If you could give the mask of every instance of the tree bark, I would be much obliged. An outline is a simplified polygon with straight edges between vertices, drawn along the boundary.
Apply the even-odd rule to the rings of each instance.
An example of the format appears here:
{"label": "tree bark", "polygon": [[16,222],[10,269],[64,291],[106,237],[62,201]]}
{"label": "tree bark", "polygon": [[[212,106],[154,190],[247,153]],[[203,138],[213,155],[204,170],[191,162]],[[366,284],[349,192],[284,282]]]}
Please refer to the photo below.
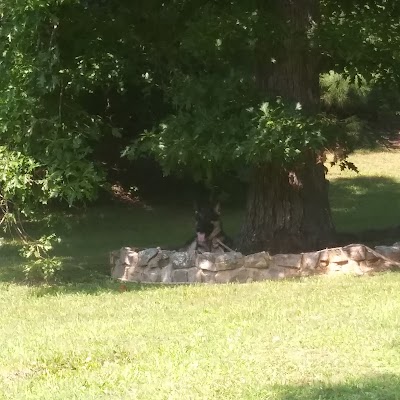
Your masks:
{"label": "tree bark", "polygon": [[[273,253],[315,250],[331,244],[334,234],[334,227],[331,216],[328,195],[328,183],[325,178],[325,169],[322,161],[318,159],[316,152],[307,148],[297,166],[288,167],[276,162],[267,162],[261,165],[254,166],[249,187],[246,214],[240,237],[239,248],[246,253],[268,250]],[[305,112],[312,113],[319,109],[319,76],[317,50],[313,42],[313,31],[318,21],[318,0],[275,0],[268,3],[282,23],[278,44],[274,48],[276,55],[274,62],[264,56],[263,42],[259,41],[257,76],[259,86],[269,96],[279,96],[292,102],[299,102]],[[264,8],[265,2],[261,1],[260,14],[272,11]]]}

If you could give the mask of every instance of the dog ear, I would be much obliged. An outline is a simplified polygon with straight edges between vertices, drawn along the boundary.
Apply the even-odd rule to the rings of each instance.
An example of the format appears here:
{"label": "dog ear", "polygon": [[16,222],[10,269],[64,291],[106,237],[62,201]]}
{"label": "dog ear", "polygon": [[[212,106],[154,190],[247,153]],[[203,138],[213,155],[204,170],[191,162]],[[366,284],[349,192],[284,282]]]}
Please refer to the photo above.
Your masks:
{"label": "dog ear", "polygon": [[214,211],[219,215],[221,214],[221,207],[220,202],[217,202],[214,207]]}

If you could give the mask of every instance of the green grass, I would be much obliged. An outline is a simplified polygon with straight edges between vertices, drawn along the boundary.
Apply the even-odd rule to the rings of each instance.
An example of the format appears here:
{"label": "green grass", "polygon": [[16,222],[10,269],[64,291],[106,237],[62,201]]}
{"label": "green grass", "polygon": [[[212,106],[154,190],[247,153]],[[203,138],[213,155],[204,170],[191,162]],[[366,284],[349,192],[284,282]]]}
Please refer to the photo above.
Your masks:
{"label": "green grass", "polygon": [[[192,232],[192,214],[189,208],[158,206],[151,210],[117,206],[93,208],[69,217],[69,228],[59,226],[64,241],[56,248],[56,254],[64,260],[64,269],[58,276],[59,285],[24,285],[20,259],[12,242],[0,248],[0,399],[26,400],[31,399],[193,399],[318,400],[331,399],[354,400],[400,400],[400,274],[390,273],[372,277],[309,278],[300,281],[268,282],[239,285],[170,287],[130,285],[127,292],[120,293],[118,284],[109,280],[108,251],[127,245],[148,246],[181,244]],[[400,152],[356,153],[350,160],[357,164],[362,176],[334,169],[330,170],[333,215],[339,229],[351,231],[399,224]],[[227,232],[236,231],[242,217],[235,209],[223,212]]]}
{"label": "green grass", "polygon": [[369,229],[378,229],[400,224],[400,151],[390,151],[360,152],[350,156],[350,160],[359,168],[359,174],[351,171],[342,171],[337,167],[330,169],[327,177],[331,182],[331,202],[334,221],[338,230],[351,232]]}
{"label": "green grass", "polygon": [[[151,247],[180,247],[193,236],[193,228],[194,224],[193,209],[168,206],[155,206],[151,209],[125,207],[120,205],[94,208],[67,216],[67,227],[61,224],[57,229],[57,233],[62,239],[61,244],[56,246],[55,255],[61,258],[63,263],[63,268],[57,277],[63,282],[80,281],[91,282],[95,279],[101,279],[110,272],[108,261],[110,251],[126,246]],[[11,280],[21,281],[24,276],[21,266],[21,261],[14,242],[2,247],[3,262],[0,261],[0,281],[7,282]],[[240,224],[240,213],[236,210],[224,210],[226,221],[225,225],[228,232],[235,231]],[[1,264],[8,267],[1,269]]]}
{"label": "green grass", "polygon": [[386,399],[400,399],[400,290],[400,276],[393,273],[368,278],[307,279],[302,281],[272,282],[240,285],[175,287],[132,286],[128,292],[119,293],[115,284],[76,286],[69,288],[24,287],[4,284],[0,291],[0,398],[9,399],[252,399]]}

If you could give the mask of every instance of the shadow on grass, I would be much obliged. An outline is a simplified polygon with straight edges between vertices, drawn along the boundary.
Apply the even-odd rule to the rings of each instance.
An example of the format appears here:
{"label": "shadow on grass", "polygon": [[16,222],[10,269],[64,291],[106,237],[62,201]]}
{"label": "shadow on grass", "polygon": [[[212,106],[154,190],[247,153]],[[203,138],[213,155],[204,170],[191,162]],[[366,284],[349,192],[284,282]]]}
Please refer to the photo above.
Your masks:
{"label": "shadow on grass", "polygon": [[20,256],[19,251],[19,246],[15,243],[3,243],[0,248],[0,282],[17,283],[21,282],[25,280],[24,267],[24,259]]}
{"label": "shadow on grass", "polygon": [[357,239],[371,243],[382,244],[392,244],[391,240],[400,241],[400,229],[397,228],[400,226],[400,184],[396,181],[392,179],[384,177],[356,177],[352,178],[341,178],[337,179],[331,183],[330,195],[333,217],[338,232],[354,233]]}
{"label": "shadow on grass", "polygon": [[56,296],[65,295],[84,294],[94,296],[109,293],[117,295],[129,292],[159,290],[171,287],[171,286],[156,285],[150,284],[141,284],[129,283],[125,284],[109,279],[105,279],[87,283],[81,283],[61,284],[45,285],[43,284],[31,287],[30,296],[35,297]]}
{"label": "shadow on grass", "polygon": [[[193,234],[193,211],[190,206],[186,207],[162,205],[149,209],[116,205],[93,207],[66,215],[67,225],[59,225],[56,233],[62,238],[62,242],[55,249],[55,254],[62,262],[62,269],[56,274],[56,282],[71,291],[70,285],[76,284],[80,291],[84,291],[84,285],[89,283],[89,293],[97,292],[98,283],[91,289],[90,284],[94,282],[104,282],[104,290],[109,290],[108,283],[110,273],[109,252],[125,246],[152,247],[178,247]],[[342,244],[348,244],[355,241],[371,245],[392,243],[400,240],[400,229],[384,229],[390,227],[400,226],[400,184],[392,179],[384,177],[355,177],[353,178],[338,178],[331,183],[331,202],[334,220],[338,231],[345,233]],[[23,265],[25,260],[19,256],[17,246],[5,244],[0,249],[0,282],[8,282],[25,283]],[[239,230],[242,214],[237,209],[222,210],[225,230],[232,236]],[[43,233],[36,227],[38,236]]]}
{"label": "shadow on grass", "polygon": [[260,398],[282,400],[374,400],[400,400],[400,379],[397,375],[383,374],[352,381],[347,383],[343,383],[335,385],[316,384],[300,386],[289,386],[275,387],[274,394],[272,397],[268,397],[268,394],[258,393],[251,394],[249,398]]}
{"label": "shadow on grass", "polygon": [[[129,207],[118,205],[96,206],[86,210],[76,211],[65,216],[65,224],[59,224],[55,233],[62,238],[62,242],[54,247],[54,254],[62,263],[62,269],[56,273],[55,282],[70,292],[72,284],[76,284],[80,291],[84,291],[84,284],[96,283],[104,281],[105,290],[108,290],[108,281],[110,277],[109,252],[126,246],[139,247],[147,247],[178,248],[193,235],[193,211],[190,206],[186,207],[160,205],[149,209],[138,207]],[[25,283],[24,264],[25,260],[18,255],[18,243],[14,245],[3,246],[0,251],[0,282]],[[239,222],[239,213],[235,210],[229,210],[223,213],[227,223],[227,229],[233,231]],[[37,237],[44,233],[33,223],[32,229]],[[99,289],[90,288],[91,293]]]}

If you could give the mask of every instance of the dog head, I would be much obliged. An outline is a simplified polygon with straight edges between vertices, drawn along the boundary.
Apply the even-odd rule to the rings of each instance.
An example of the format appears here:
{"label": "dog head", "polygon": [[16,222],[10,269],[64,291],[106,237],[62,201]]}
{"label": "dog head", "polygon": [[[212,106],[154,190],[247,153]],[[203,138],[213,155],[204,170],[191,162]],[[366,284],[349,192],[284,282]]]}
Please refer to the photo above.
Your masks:
{"label": "dog head", "polygon": [[198,243],[203,243],[208,241],[212,235],[221,230],[220,213],[220,208],[219,204],[213,205],[209,204],[201,205],[202,206],[196,205],[195,206],[196,235]]}

